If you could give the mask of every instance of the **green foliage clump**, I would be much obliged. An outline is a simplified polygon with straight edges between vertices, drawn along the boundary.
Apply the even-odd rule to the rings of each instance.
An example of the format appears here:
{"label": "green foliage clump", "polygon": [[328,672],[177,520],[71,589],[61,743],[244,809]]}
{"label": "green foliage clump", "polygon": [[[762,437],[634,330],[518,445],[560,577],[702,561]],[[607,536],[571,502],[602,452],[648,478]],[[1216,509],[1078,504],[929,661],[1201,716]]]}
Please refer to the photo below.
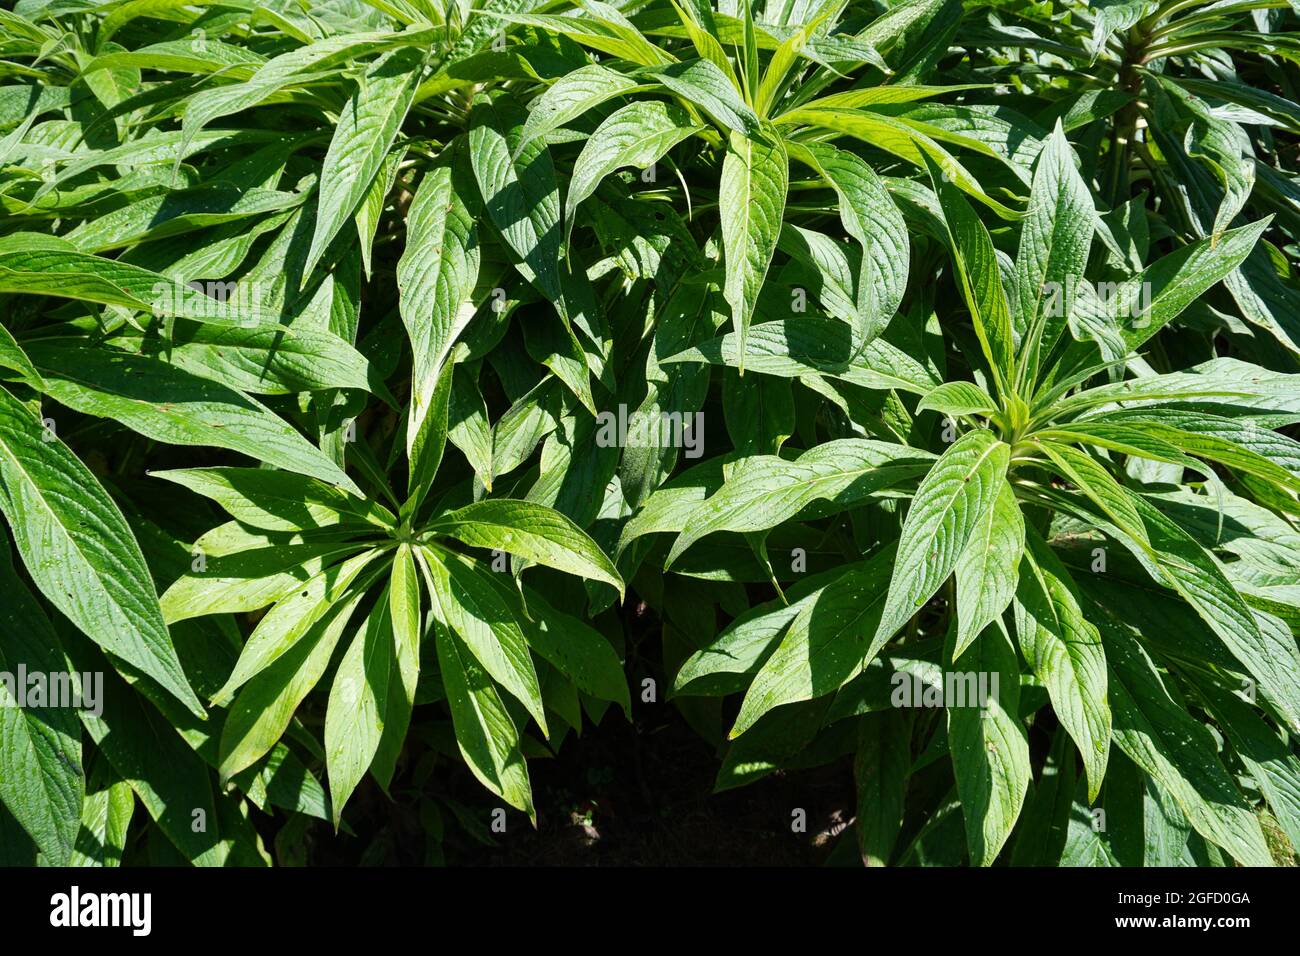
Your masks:
{"label": "green foliage clump", "polygon": [[[0,852],[8,863],[302,863],[307,833],[364,832],[381,854],[414,826],[430,863],[500,801],[538,821],[528,766],[589,725],[632,718],[631,681],[663,684],[651,707],[673,707],[723,753],[717,789],[839,760],[854,766],[854,855],[875,864],[1217,865],[1291,863],[1300,844],[1300,441],[1300,187],[1292,169],[1300,139],[1300,11],[1282,0],[1048,0],[633,0],[356,0],[184,3],[21,0],[0,14],[0,673],[0,778]],[[84,675],[82,700],[67,700],[68,674]]]}

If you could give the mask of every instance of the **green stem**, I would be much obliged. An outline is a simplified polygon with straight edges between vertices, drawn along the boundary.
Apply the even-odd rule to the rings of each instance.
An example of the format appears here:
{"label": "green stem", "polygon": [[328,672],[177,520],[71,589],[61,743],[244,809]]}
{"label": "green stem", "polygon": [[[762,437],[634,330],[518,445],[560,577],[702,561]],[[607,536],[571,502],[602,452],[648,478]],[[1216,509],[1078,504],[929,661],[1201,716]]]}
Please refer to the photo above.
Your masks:
{"label": "green stem", "polygon": [[1130,188],[1129,169],[1130,150],[1135,138],[1140,111],[1138,97],[1142,87],[1142,78],[1140,66],[1148,57],[1146,36],[1134,30],[1130,32],[1118,78],[1118,84],[1122,90],[1131,94],[1135,98],[1123,107],[1117,117],[1112,132],[1110,144],[1111,151],[1109,175],[1106,185],[1106,193],[1113,209],[1127,200]]}

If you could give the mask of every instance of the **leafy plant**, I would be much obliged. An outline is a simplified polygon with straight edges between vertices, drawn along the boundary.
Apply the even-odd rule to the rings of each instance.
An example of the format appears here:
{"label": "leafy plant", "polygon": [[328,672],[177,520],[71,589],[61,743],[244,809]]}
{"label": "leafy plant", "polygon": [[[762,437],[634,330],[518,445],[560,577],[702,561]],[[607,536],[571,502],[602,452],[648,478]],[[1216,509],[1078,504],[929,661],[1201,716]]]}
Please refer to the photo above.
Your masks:
{"label": "leafy plant", "polygon": [[826,0],[822,3],[358,0],[247,5],[23,0],[0,14],[0,509],[7,521],[0,671],[104,674],[99,706],[0,708],[0,831],[8,862],[300,863],[358,833],[361,861],[443,862],[467,838],[486,839],[480,811],[501,800],[542,824],[527,767],[609,710],[666,706],[723,752],[717,788],[851,758],[857,790],[854,832],[836,851],[872,864],[1257,865],[1291,861],[1300,840],[1300,617],[1296,616],[1300,394],[1295,341],[1295,9],[1274,0],[1196,4]]}
{"label": "leafy plant", "polygon": [[[828,442],[796,459],[818,461],[804,474],[779,459],[747,459],[686,519],[668,560],[712,530],[760,532],[817,499],[819,513],[837,513],[887,489],[907,488],[911,500],[896,543],[884,541],[868,559],[827,575],[787,604],[744,616],[683,666],[676,689],[682,694],[719,675],[752,677],[731,734],[778,732],[759,722],[775,708],[831,696],[829,719],[890,709],[896,664],[879,658],[888,644],[946,584],[945,613],[901,647],[922,646],[932,682],[958,669],[997,674],[1004,692],[988,713],[969,706],[948,706],[946,733],[972,863],[992,864],[1012,833],[1033,776],[1023,719],[1048,703],[1084,767],[1080,795],[1091,803],[1101,794],[1113,745],[1171,797],[1196,833],[1248,865],[1271,861],[1259,824],[1218,761],[1214,739],[1187,717],[1163,678],[1141,639],[1151,641],[1220,693],[1231,693],[1233,673],[1253,679],[1282,728],[1295,732],[1298,653],[1287,624],[1250,601],[1198,537],[1167,516],[1167,499],[1124,484],[1123,460],[1147,460],[1195,470],[1222,496],[1213,465],[1222,465],[1272,496],[1294,490],[1294,442],[1260,423],[1294,414],[1295,379],[1221,358],[1195,370],[1077,387],[1115,365],[1104,357],[1113,344],[1122,362],[1204,290],[1242,263],[1263,223],[1174,252],[1145,269],[1138,281],[1154,286],[1150,306],[1128,327],[1118,312],[1123,295],[1102,304],[1080,279],[1099,220],[1060,127],[1041,151],[1007,291],[992,240],[958,192],[934,169],[934,184],[978,349],[969,353],[974,382],[951,378],[923,396],[915,408],[949,414],[966,427],[925,469],[918,485],[896,463],[933,457],[928,449],[850,438]],[[1152,583],[1171,592],[1161,603],[1185,602],[1198,647],[1135,627],[1129,608]],[[888,860],[902,824],[902,802],[859,832],[865,855]],[[906,786],[909,768],[903,759],[884,766],[863,758],[868,796]],[[1081,547],[1113,542],[1130,551],[1132,565],[1098,574]],[[900,741],[875,741],[875,732],[908,735],[910,729],[874,716],[862,718],[868,756]],[[1017,647],[1040,695],[1020,701]],[[1043,290],[1078,282],[1068,310]],[[1213,502],[1182,487],[1176,493],[1193,508],[1213,509]],[[1086,852],[1120,857],[1100,836]],[[850,476],[873,463],[867,482]]]}
{"label": "leafy plant", "polygon": [[[486,45],[491,35],[422,19],[423,28],[356,31],[381,19],[338,9],[334,18],[266,12],[270,33],[256,17],[188,13],[179,28],[135,5],[91,14],[42,5],[5,15],[15,53],[32,57],[49,86],[12,87],[38,98],[8,138],[7,201],[16,231],[5,238],[0,289],[72,300],[80,305],[23,312],[6,330],[5,366],[19,374],[5,393],[5,511],[31,583],[159,708],[200,756],[258,805],[331,816],[337,828],[348,796],[369,768],[382,787],[389,787],[416,702],[447,701],[456,740],[471,770],[512,805],[533,814],[517,719],[531,713],[548,733],[542,686],[564,725],[581,722],[580,699],[597,715],[604,700],[629,705],[616,649],[604,637],[521,584],[505,586],[488,564],[441,542],[488,549],[517,563],[516,580],[527,562],[605,582],[621,595],[623,580],[587,534],[547,504],[507,498],[474,501],[468,486],[430,498],[450,431],[452,441],[472,446],[486,422],[463,404],[476,387],[453,375],[452,349],[487,351],[504,331],[500,318],[455,345],[479,305],[506,320],[517,303],[484,305],[508,263],[485,262],[474,216],[483,214],[467,163],[432,162],[395,141],[409,111],[433,130],[458,108],[418,103],[438,55],[458,63]],[[262,467],[242,464],[151,472],[211,499],[232,518],[198,538],[188,567],[164,559],[171,533],[149,525],[155,576],[171,584],[159,600],[135,533],[99,481],[64,446],[36,396],[134,431],[116,471],[129,473],[157,442],[234,450]],[[16,723],[6,754],[25,765],[5,801],[52,862],[69,860],[78,836],[83,790],[79,733],[63,719],[59,739]],[[141,752],[149,743],[113,706],[98,725],[84,720],[108,766],[105,779],[129,781],[171,843],[196,863],[231,859],[232,847],[187,834],[182,806],[208,811],[214,802],[203,763],[181,759],[185,776]],[[397,311],[359,349],[361,290],[389,190],[401,174],[407,246],[396,267]],[[323,746],[297,724],[309,760],[322,756],[330,799],[281,738],[326,670],[332,670]],[[257,127],[217,130],[211,123],[297,88],[311,125],[288,137]],[[405,420],[388,415],[371,438],[356,433],[372,394],[394,411],[386,380],[399,358],[380,344],[402,323],[409,329],[413,360],[401,380]],[[199,76],[217,73],[233,82],[204,91],[141,78],[140,66]],[[241,863],[264,858],[255,833],[238,815],[230,839]],[[184,671],[173,638],[179,625],[216,646],[189,649]],[[63,649],[47,623],[40,662],[55,668]],[[34,121],[88,95],[79,118]],[[244,639],[232,616],[271,607]],[[157,41],[129,51],[112,40],[133,33]],[[450,160],[465,141],[454,137],[442,154]],[[399,503],[389,473],[407,483]],[[365,58],[355,76],[337,67]],[[354,467],[374,498],[344,472]]]}

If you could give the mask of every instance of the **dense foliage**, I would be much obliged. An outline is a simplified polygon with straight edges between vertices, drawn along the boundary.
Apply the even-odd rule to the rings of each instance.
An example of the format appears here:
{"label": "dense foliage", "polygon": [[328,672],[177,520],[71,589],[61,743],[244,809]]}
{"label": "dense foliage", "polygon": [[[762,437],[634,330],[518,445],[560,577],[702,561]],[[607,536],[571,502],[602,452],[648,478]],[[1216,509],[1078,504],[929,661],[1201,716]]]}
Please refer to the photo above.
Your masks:
{"label": "dense foliage", "polygon": [[[0,16],[0,673],[0,853],[8,863],[297,863],[353,825],[387,848],[415,830],[414,860],[440,861],[453,831],[481,837],[502,802],[537,820],[528,763],[644,706],[672,709],[721,754],[718,790],[837,761],[852,766],[858,798],[839,852],[870,864],[1291,865],[1300,842],[1300,362],[1299,7],[1291,0],[895,0],[577,0],[18,0]],[[54,692],[66,674],[84,675],[77,707]]]}

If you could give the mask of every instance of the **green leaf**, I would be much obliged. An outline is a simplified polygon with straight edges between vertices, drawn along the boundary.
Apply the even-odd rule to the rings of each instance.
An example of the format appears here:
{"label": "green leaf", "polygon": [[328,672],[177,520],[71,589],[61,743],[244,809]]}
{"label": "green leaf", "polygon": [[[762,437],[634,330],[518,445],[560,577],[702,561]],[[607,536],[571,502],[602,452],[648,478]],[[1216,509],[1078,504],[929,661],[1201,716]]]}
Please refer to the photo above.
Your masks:
{"label": "green leaf", "polygon": [[527,768],[520,749],[519,733],[487,674],[454,632],[435,623],[434,628],[438,659],[459,748],[474,775],[486,787],[511,805],[525,812],[536,822]]}
{"label": "green leaf", "polygon": [[1144,498],[1130,492],[1131,499],[1147,529],[1150,548],[1130,546],[1130,550],[1155,578],[1178,592],[1193,608],[1259,685],[1260,689],[1285,716],[1288,726],[1294,731],[1300,730],[1300,652],[1293,641],[1275,639],[1261,627],[1261,615],[1250,608],[1213,557],[1185,531]]}
{"label": "green leaf", "polygon": [[746,785],[793,763],[811,746],[823,725],[830,699],[799,703],[771,712],[750,731],[730,743],[717,775],[713,791],[718,792]]}
{"label": "green leaf", "polygon": [[856,827],[860,852],[868,866],[886,866],[902,827],[907,789],[912,759],[910,746],[911,724],[902,710],[893,709],[884,713],[864,715],[861,719],[854,768],[857,791],[857,811]]}
{"label": "green leaf", "polygon": [[[1086,389],[1051,406],[1052,416],[1059,416],[1102,405],[1122,402],[1137,406],[1161,402],[1184,401],[1213,405],[1223,405],[1295,414],[1300,412],[1297,387],[1300,376],[1275,372],[1231,358],[1217,358],[1182,372],[1145,376]],[[1077,427],[1082,422],[1074,422],[1067,427]]]}
{"label": "green leaf", "polygon": [[517,149],[522,149],[532,141],[566,125],[591,109],[607,101],[643,88],[637,81],[599,64],[593,63],[561,76],[530,104],[528,117],[520,134]]}
{"label": "green leaf", "polygon": [[1018,381],[1023,387],[1035,382],[1041,355],[1050,354],[1066,327],[1066,315],[1053,304],[1072,294],[1075,286],[1082,283],[1097,219],[1091,192],[1075,167],[1075,157],[1059,121],[1055,130],[1045,143],[1037,161],[1028,207],[1022,225],[1016,264],[1016,286],[1019,304],[1015,316],[1015,333],[1023,351],[1019,360]]}
{"label": "green leaf", "polygon": [[148,437],[168,444],[210,446],[233,450],[287,470],[315,477],[360,494],[351,479],[332,461],[262,403],[234,389],[149,357],[34,342],[28,352],[46,379],[47,393],[61,404],[85,414],[115,420]]}
{"label": "green leaf", "polygon": [[760,134],[761,123],[754,111],[740,96],[731,79],[714,62],[704,59],[693,59],[646,71],[647,75],[654,78],[683,101],[699,107],[726,133]]}
{"label": "green leaf", "polygon": [[174,482],[212,500],[238,521],[246,525],[271,531],[293,531],[342,527],[393,529],[397,523],[391,512],[378,503],[354,496],[318,480],[298,474],[257,468],[213,467],[150,472],[152,476]]}
{"label": "green leaf", "polygon": [[441,516],[429,525],[428,532],[437,535],[450,535],[471,546],[500,550],[528,560],[587,578],[610,583],[623,595],[623,581],[617,570],[595,542],[567,517],[552,508],[526,501],[506,499],[488,499]]}
{"label": "green leaf", "polygon": [[537,722],[544,735],[549,736],[538,676],[530,656],[524,632],[509,603],[502,598],[489,580],[483,578],[494,573],[481,565],[450,552],[426,548],[424,552],[429,587],[435,599],[433,607],[441,626],[455,632],[486,672],[521,702]]}
{"label": "green leaf", "polygon": [[80,823],[74,851],[68,862],[69,866],[115,867],[121,864],[127,843],[129,827],[134,811],[135,797],[130,784],[119,776],[105,759],[101,758],[94,763],[86,785],[86,794],[81,806]]}
{"label": "green leaf", "polygon": [[1233,272],[1247,257],[1264,231],[1269,227],[1271,219],[1267,218],[1193,243],[1167,255],[1146,268],[1133,280],[1139,288],[1150,287],[1150,304],[1123,332],[1129,349],[1136,349],[1179,315],[1208,289]]}
{"label": "green leaf", "polygon": [[927,158],[927,165],[935,192],[940,204],[948,245],[953,257],[957,275],[985,359],[1001,393],[1013,392],[1015,363],[1014,354],[1015,342],[1008,298],[1002,284],[1000,265],[989,233],[957,189],[948,180],[944,170]]}
{"label": "green leaf", "polygon": [[716,21],[709,5],[700,3],[679,3],[675,0],[671,0],[674,11],[700,57],[715,65],[738,91],[739,85],[729,59],[716,33]]}
{"label": "green leaf", "polygon": [[641,65],[654,65],[666,62],[671,58],[651,42],[615,7],[596,0],[586,0],[581,11],[575,11],[575,15],[548,15],[517,13],[496,13],[497,17],[508,22],[531,26],[561,34],[612,57]]}
{"label": "green leaf", "polygon": [[302,274],[306,281],[332,241],[357,210],[379,172],[411,105],[421,77],[425,51],[416,47],[407,47],[378,58],[359,78],[357,91],[348,101],[340,115],[322,167],[314,232]]}
{"label": "green leaf", "polygon": [[[555,609],[533,590],[525,589],[528,616],[522,619],[528,644],[532,650],[567,677],[584,693],[618,704],[631,720],[631,709],[627,679],[624,674],[622,663],[608,639],[583,621]],[[496,582],[498,590],[505,594],[510,592],[504,582]]]}
{"label": "green leaf", "polygon": [[215,119],[253,108],[286,87],[316,78],[312,70],[327,70],[354,57],[359,57],[405,43],[415,46],[434,41],[442,32],[431,29],[424,31],[411,31],[404,34],[385,31],[337,34],[291,50],[267,61],[252,78],[244,82],[202,90],[188,102],[183,117],[183,134],[186,143],[196,138],[202,128]]}
{"label": "green leaf", "polygon": [[[254,52],[210,37],[200,45],[192,38],[154,43],[132,50],[124,50],[99,54],[82,69],[82,76],[103,70],[120,70],[134,68],[148,68],[181,72],[206,74],[219,72],[223,75],[241,81],[249,79],[266,60]],[[105,22],[115,17],[116,13],[110,13]],[[105,38],[101,27],[101,48]]]}
{"label": "green leaf", "polygon": [[518,272],[555,307],[563,326],[558,343],[548,343],[547,354],[562,356],[575,365],[572,370],[556,365],[557,373],[588,410],[595,412],[585,353],[571,326],[580,308],[571,308],[568,298],[577,279],[561,275],[560,259],[562,241],[559,187],[549,150],[539,138],[520,147],[520,138],[526,117],[521,106],[506,95],[494,99],[480,95],[474,102],[472,122],[468,135],[469,158],[487,216],[503,238]]}
{"label": "green leaf", "polygon": [[1045,440],[1037,441],[1030,439],[1048,456],[1056,471],[1080,490],[1113,521],[1126,532],[1139,541],[1147,542],[1145,526],[1126,492],[1104,467],[1089,455],[1072,447]]}
{"label": "green leaf", "polygon": [[[961,84],[946,86],[908,85],[877,86],[844,91],[817,98],[802,105],[798,109],[858,109],[877,105],[908,103],[928,99],[948,93],[985,88],[982,84]],[[797,121],[797,110],[782,115],[783,121]]]}
{"label": "green leaf", "polygon": [[297,640],[263,669],[256,671],[231,704],[221,736],[219,770],[223,782],[256,762],[272,749],[285,731],[299,705],[324,674],[335,648],[365,592],[358,588],[331,606],[326,615],[305,628]]}
{"label": "green leaf", "polygon": [[98,253],[121,248],[147,240],[156,240],[192,232],[206,227],[279,213],[295,208],[305,199],[302,194],[218,182],[144,198],[95,219],[87,220],[61,237],[83,252]]}
{"label": "green leaf", "polygon": [[[1096,446],[1145,459],[1176,464],[1196,470],[1201,470],[1196,460],[1185,455],[1169,442],[1150,436],[1142,427],[1121,423],[1082,421],[1045,429],[1031,436],[1030,440],[1045,444],[1051,441],[1056,450],[1064,446],[1056,443],[1067,441]],[[1093,481],[1087,490],[1098,492],[1098,483]]]}
{"label": "green leaf", "polygon": [[486,404],[477,380],[478,366],[460,365],[454,376],[448,410],[448,439],[463,453],[486,490],[490,493],[494,476],[493,435]]}
{"label": "green leaf", "polygon": [[1300,491],[1300,444],[1286,436],[1251,422],[1179,409],[1152,408],[1128,410],[1095,416],[1094,420],[1131,424],[1193,456],[1222,464],[1242,473],[1255,476],[1290,492]]}
{"label": "green leaf", "polygon": [[[102,706],[98,714],[86,709],[78,713],[93,743],[118,776],[128,782],[155,823],[188,861],[198,866],[221,866],[227,861],[228,849],[222,844],[209,769],[158,711],[111,670],[103,674]],[[103,669],[103,659],[73,647],[70,652],[77,670]],[[201,828],[194,826],[201,819],[206,825]]]}
{"label": "green leaf", "polygon": [[1096,627],[1085,618],[1076,587],[1068,572],[1036,532],[1029,534],[1027,551],[1021,565],[1014,606],[1016,629],[1023,655],[1049,693],[1055,714],[1075,742],[1081,754],[1088,781],[1088,799],[1096,800],[1105,774],[1110,745],[1112,717],[1107,699],[1107,674],[1105,653]]}
{"label": "green leaf", "polygon": [[776,248],[785,207],[789,172],[784,142],[774,130],[767,128],[763,140],[733,132],[724,158],[719,190],[719,208],[725,264],[724,296],[731,307],[734,328],[739,340],[739,370],[744,373],[746,345],[755,305]]}
{"label": "green leaf", "polygon": [[1194,829],[1208,840],[1222,847],[1245,866],[1268,866],[1272,864],[1258,821],[1217,757],[1215,740],[1207,727],[1190,716],[1184,707],[1171,697],[1151,658],[1126,628],[1103,611],[1092,617],[1102,636],[1110,671],[1109,689],[1114,722],[1113,741],[1171,796]]}
{"label": "green leaf", "polygon": [[654,164],[674,146],[702,128],[692,123],[685,110],[674,104],[657,101],[640,101],[621,108],[605,119],[587,139],[574,164],[565,204],[565,246],[571,236],[577,206],[594,192],[605,177],[623,166],[632,166],[643,169]]}
{"label": "green leaf", "polygon": [[1019,716],[1019,674],[1015,654],[1004,631],[998,625],[987,628],[946,672],[951,673],[960,668],[964,674],[987,675],[990,682],[997,681],[983,708],[971,705],[946,707],[949,747],[964,819],[971,864],[978,866],[991,866],[1009,836],[1020,813],[1031,778],[1028,745],[1025,728]]}
{"label": "green leaf", "polygon": [[139,546],[123,515],[92,473],[9,392],[0,387],[0,509],[7,518],[28,574],[49,602],[96,643],[146,673],[201,718],[205,712],[187,681],[163,619],[150,575]]}
{"label": "green leaf", "polygon": [[992,506],[985,511],[973,530],[955,565],[957,629],[954,657],[959,657],[984,629],[1000,617],[1012,601],[1025,540],[1025,522],[1011,485],[1003,480]]}
{"label": "green leaf", "polygon": [[[1051,748],[1044,760],[1038,779],[1033,787],[1017,828],[1011,861],[1011,866],[1032,866],[1069,865],[1063,857],[1069,832],[1069,819],[1078,782],[1074,747],[1065,729],[1058,726],[1052,738]],[[1108,783],[1119,775],[1113,773]]]}
{"label": "green leaf", "polygon": [[791,461],[775,456],[752,456],[735,463],[724,485],[700,505],[695,506],[664,562],[666,570],[696,541],[716,532],[752,532],[769,530],[813,507],[818,515],[829,514],[854,505],[883,490],[897,487],[925,474],[934,459],[928,453],[905,446],[867,439],[841,439],[820,444]]}
{"label": "green leaf", "polygon": [[369,361],[344,339],[326,330],[280,326],[234,327],[205,324],[175,329],[164,353],[156,356],[198,376],[216,380],[234,389],[255,394],[292,394],[303,391],[343,388],[371,390],[372,382]]}
{"label": "green leaf", "polygon": [[921,361],[882,336],[874,340],[856,358],[852,354],[852,328],[848,323],[824,316],[808,315],[795,319],[765,322],[751,326],[745,352],[740,351],[738,333],[729,333],[660,360],[663,365],[679,362],[700,362],[737,367],[743,362],[746,368],[765,374],[789,378],[829,376],[869,389],[886,390],[893,389],[916,394],[926,394],[939,384],[936,373]]}
{"label": "green leaf", "polygon": [[[807,11],[811,15],[782,41],[769,59],[760,81],[756,84],[750,81],[748,86],[755,108],[761,115],[770,116],[784,89],[784,85],[798,64],[801,57],[811,57],[807,45],[827,17],[838,13],[845,5],[838,0],[823,0],[818,6]],[[747,31],[752,32],[752,18],[746,18]],[[753,49],[755,63],[752,69],[757,70],[756,40]]]}
{"label": "green leaf", "polygon": [[420,668],[420,645],[424,632],[421,626],[421,599],[415,552],[406,544],[398,547],[393,563],[388,592],[388,610],[393,641],[392,669],[389,680],[386,712],[383,716],[383,731],[372,762],[371,771],[375,778],[386,791],[389,787],[407,734],[416,697]]}
{"label": "green leaf", "polygon": [[[796,418],[793,392],[790,383],[773,376],[750,377],[747,381],[729,370],[723,377],[722,398],[724,424],[737,454],[777,453],[794,431]],[[683,431],[684,437],[694,437],[697,442],[702,442],[702,430],[696,431],[692,424],[692,432]]]}
{"label": "green leaf", "polygon": [[[408,416],[407,445],[409,464],[407,501],[400,507],[399,516],[405,521],[416,514],[435,477],[444,454],[448,435],[450,401],[454,380],[455,363],[443,363],[423,411],[417,407],[418,398],[414,395]],[[420,416],[417,429],[413,433],[408,424]]]}
{"label": "green leaf", "polygon": [[[344,544],[334,541],[296,545],[282,544],[203,559],[202,569],[181,576],[170,585],[159,600],[167,624],[206,615],[254,611],[276,602],[320,572],[328,564],[364,548],[364,543]],[[202,553],[200,544],[196,543],[196,551]]]}
{"label": "green leaf", "polygon": [[836,568],[796,583],[785,592],[784,601],[777,600],[751,608],[736,618],[704,647],[693,654],[678,669],[670,692],[675,696],[718,695],[741,692],[751,683],[751,679],[776,649],[791,622],[817,599],[823,589],[844,572]]}
{"label": "green leaf", "polygon": [[993,508],[1006,474],[1010,449],[986,429],[978,429],[960,436],[934,464],[917,489],[904,523],[884,611],[872,641],[873,650],[883,646],[928,601],[953,572],[964,549],[979,525],[986,511]]}
{"label": "green leaf", "polygon": [[838,201],[840,219],[846,233],[858,243],[862,253],[855,299],[857,318],[855,323],[854,352],[883,332],[902,302],[907,280],[910,256],[910,244],[905,222],[885,187],[868,164],[853,153],[825,144],[789,144],[790,154],[813,167],[834,190]]}
{"label": "green leaf", "polygon": [[1181,672],[1192,681],[1216,722],[1224,731],[1233,748],[1243,761],[1293,847],[1300,845],[1300,758],[1291,752],[1286,742],[1242,699],[1222,686],[1207,674],[1192,667]]}
{"label": "green leaf", "polygon": [[759,670],[744,699],[729,736],[733,738],[741,735],[772,709],[784,704],[814,699],[832,693],[871,662],[879,648],[869,646],[883,606],[886,584],[892,568],[895,549],[887,547],[860,565],[853,565],[809,600],[793,618],[780,644]]}
{"label": "green leaf", "polygon": [[419,184],[407,214],[406,246],[397,265],[396,277],[401,315],[411,343],[413,359],[410,417],[407,427],[408,455],[415,446],[423,430],[437,425],[425,422],[433,408],[438,379],[456,341],[476,311],[472,297],[481,264],[477,230],[470,211],[463,197],[472,186],[450,167],[441,167],[429,171]]}
{"label": "green leaf", "polygon": [[974,383],[962,381],[952,381],[943,384],[926,393],[917,405],[917,411],[934,410],[950,416],[968,416],[977,415],[990,416],[998,412],[999,408],[986,391]]}
{"label": "green leaf", "polygon": [[397,175],[406,155],[406,148],[399,144],[387,154],[381,169],[372,182],[355,216],[363,267],[367,280],[371,275],[371,258],[375,236],[381,221],[387,199],[396,181]]}
{"label": "green leaf", "polygon": [[[0,617],[5,639],[0,645],[0,670],[8,679],[0,684],[0,800],[33,840],[46,862],[59,867],[68,863],[80,825],[82,801],[86,785],[82,768],[81,727],[67,701],[53,697],[67,668],[62,648],[52,625],[12,566],[7,537],[0,527],[0,588],[7,597]],[[92,674],[74,676],[84,695],[95,696]],[[93,706],[94,701],[82,696],[82,706]],[[28,695],[39,692],[43,702]]]}
{"label": "green leaf", "polygon": [[808,287],[828,314],[849,324],[853,329],[853,347],[856,351],[864,343],[866,314],[858,305],[855,289],[854,267],[850,252],[840,240],[829,235],[786,223],[782,228],[778,243],[778,250],[787,254],[794,261],[779,273],[782,280],[790,283],[792,299]]}
{"label": "green leaf", "polygon": [[[945,132],[932,124],[908,121],[863,110],[838,108],[832,109],[800,110],[777,118],[776,122],[784,124],[795,118],[798,122],[856,138],[870,145],[883,150],[919,167],[933,167],[939,171],[939,179],[972,196],[1006,220],[1018,218],[1017,212],[987,194],[970,172],[936,141],[935,136]],[[969,137],[960,137],[962,144],[993,156],[997,155],[992,149]]]}
{"label": "green leaf", "polygon": [[387,600],[381,597],[346,650],[338,666],[328,700],[324,732],[326,760],[334,825],[337,832],[344,805],[364,775],[377,749],[384,729],[393,649],[393,635]]}
{"label": "green leaf", "polygon": [[42,389],[44,385],[39,373],[8,330],[0,325],[0,367],[17,372],[20,376],[29,386],[38,391]]}
{"label": "green leaf", "polygon": [[123,262],[75,251],[68,245],[66,249],[49,247],[20,251],[0,251],[0,292],[46,295],[124,308],[160,316],[171,316],[203,322],[246,325],[273,321],[274,317],[263,313],[256,302],[242,302],[237,295],[233,303],[223,302],[164,275]]}
{"label": "green leaf", "polygon": [[353,589],[353,585],[368,581],[374,577],[374,569],[367,570],[381,553],[378,549],[372,549],[338,564],[327,567],[277,602],[259,621],[243,648],[232,672],[222,687],[212,696],[215,702],[225,701],[236,690],[292,651],[301,643],[319,635],[318,623],[328,619],[343,598]]}
{"label": "green leaf", "polygon": [[1300,132],[1300,106],[1290,100],[1262,89],[1219,77],[1212,80],[1181,76],[1176,80],[1179,87],[1203,97],[1220,99],[1246,107],[1253,111],[1269,116],[1294,133]]}
{"label": "green leaf", "polygon": [[474,99],[471,127],[468,134],[470,160],[487,214],[514,255],[518,271],[544,296],[557,303],[563,298],[560,283],[560,196],[554,167],[545,144],[536,140],[521,145],[522,128],[526,120],[522,108],[508,97],[492,98],[482,94]]}
{"label": "green leaf", "polygon": [[[1060,851],[1058,865],[1072,867],[1094,867],[1143,866],[1151,858],[1158,836],[1146,818],[1146,809],[1150,804],[1148,790],[1155,784],[1120,751],[1116,750],[1112,758],[1099,807],[1089,807],[1086,801],[1086,781],[1063,767],[1059,788],[1071,788],[1058,796],[1065,803],[1066,827],[1065,842]],[[1071,750],[1069,760],[1073,764],[1074,758],[1068,735],[1061,729],[1059,736]],[[1098,811],[1106,814],[1103,829]],[[1148,830],[1152,830],[1151,841],[1147,841]],[[1048,859],[1045,866],[1057,861]]]}

